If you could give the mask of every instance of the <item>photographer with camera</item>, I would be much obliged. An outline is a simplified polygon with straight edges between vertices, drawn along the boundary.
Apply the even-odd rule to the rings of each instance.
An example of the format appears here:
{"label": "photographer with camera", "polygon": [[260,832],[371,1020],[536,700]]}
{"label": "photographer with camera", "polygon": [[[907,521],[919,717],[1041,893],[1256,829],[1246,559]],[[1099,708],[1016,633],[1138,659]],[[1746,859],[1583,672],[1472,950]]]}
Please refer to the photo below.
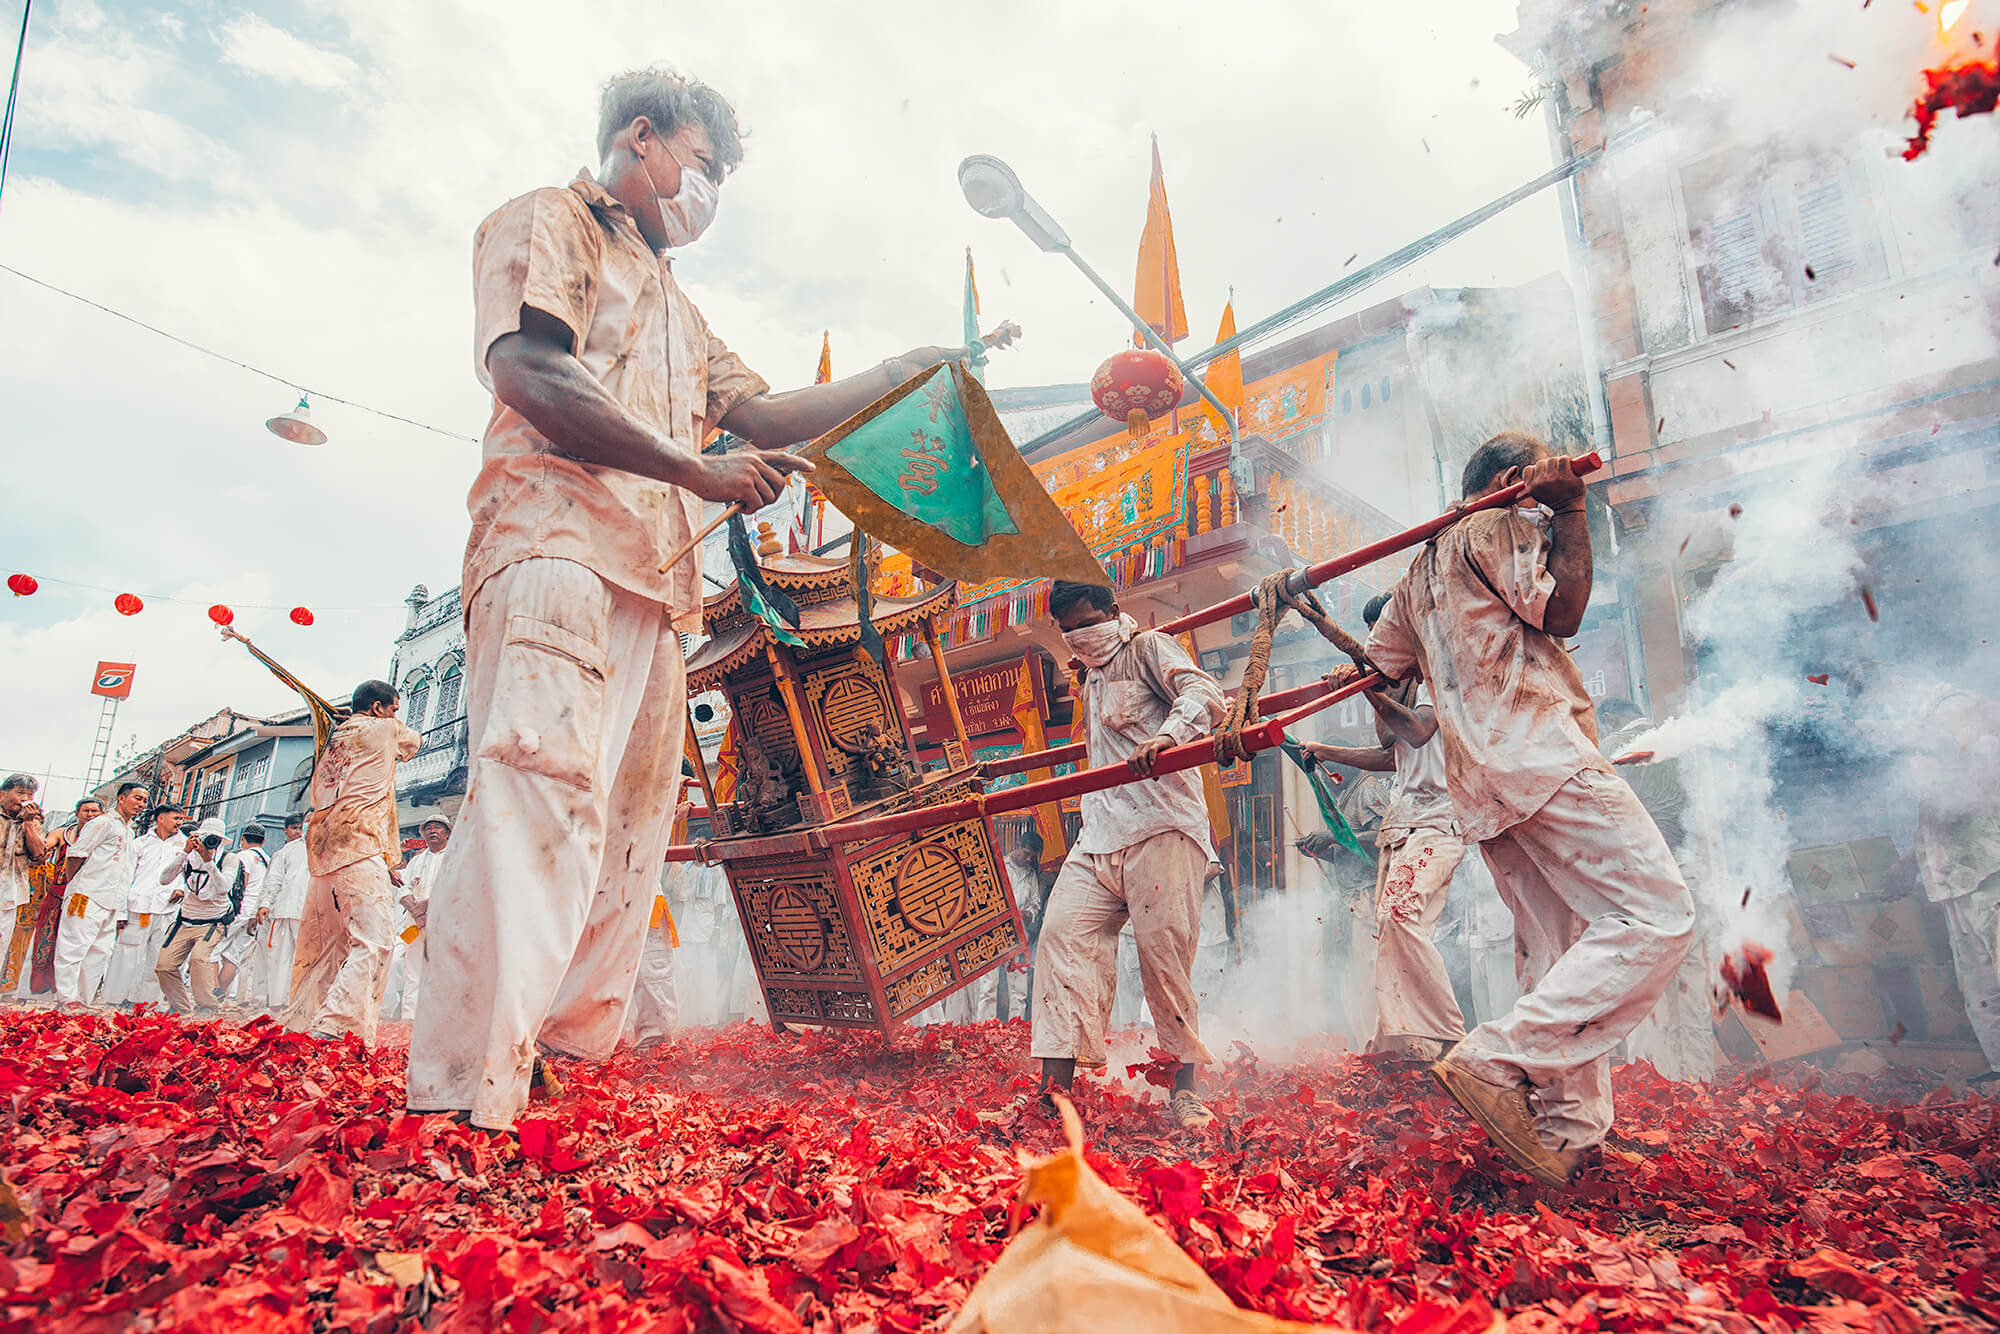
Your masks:
{"label": "photographer with camera", "polygon": [[160,874],[161,885],[178,885],[170,899],[180,913],[160,954],[155,974],[169,1007],[178,1013],[216,1009],[217,966],[212,954],[225,937],[236,903],[233,892],[241,873],[239,859],[227,847],[228,839],[221,819],[206,818]]}

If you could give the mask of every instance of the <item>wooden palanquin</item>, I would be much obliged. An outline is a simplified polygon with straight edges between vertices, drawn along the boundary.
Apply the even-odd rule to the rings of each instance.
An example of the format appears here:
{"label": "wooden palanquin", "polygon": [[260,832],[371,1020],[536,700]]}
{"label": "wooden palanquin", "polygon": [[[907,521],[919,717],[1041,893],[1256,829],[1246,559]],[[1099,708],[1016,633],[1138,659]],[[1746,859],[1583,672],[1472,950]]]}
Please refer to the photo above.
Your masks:
{"label": "wooden palanquin", "polygon": [[[781,644],[764,621],[746,611],[734,584],[705,603],[704,624],[711,637],[688,661],[689,692],[721,689],[729,699],[738,758],[756,746],[773,770],[785,800],[758,808],[751,774],[737,777],[737,800],[716,803],[706,859],[724,865],[773,1022],[876,1029],[885,1032],[1019,954],[1026,936],[987,821],[965,820],[872,841],[842,842],[839,827],[865,817],[958,800],[979,789],[960,736],[945,748],[952,759],[944,771],[919,774],[893,660],[881,663],[862,649],[859,615],[844,561],[780,555],[761,564],[766,580],[799,603],[798,645]],[[937,671],[935,620],[955,606],[956,586],[948,584],[915,598],[876,597],[872,621],[886,642],[911,633],[929,644]],[[872,724],[907,766],[906,787],[880,776],[867,759],[851,752]]]}

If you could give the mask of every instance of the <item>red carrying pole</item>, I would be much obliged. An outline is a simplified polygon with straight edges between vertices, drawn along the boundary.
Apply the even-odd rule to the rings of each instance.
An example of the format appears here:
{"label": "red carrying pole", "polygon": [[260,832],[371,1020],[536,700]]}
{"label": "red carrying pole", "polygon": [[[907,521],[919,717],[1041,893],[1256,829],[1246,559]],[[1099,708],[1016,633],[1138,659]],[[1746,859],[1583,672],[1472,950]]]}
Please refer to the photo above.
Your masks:
{"label": "red carrying pole", "polygon": [[[1142,780],[1122,761],[1026,785],[989,796],[979,796],[860,821],[839,823],[786,832],[820,841],[863,842],[965,820],[1013,813],[1045,803]],[[1337,689],[1314,683],[1323,693],[1279,715],[1242,730],[1242,750],[1251,755],[1279,745],[1287,727],[1337,702],[1388,682],[1378,673],[1370,673]],[[1190,769],[1215,760],[1214,738],[1205,737],[1171,748],[1161,754],[1154,770],[1156,776]],[[701,860],[701,848],[693,844],[667,848],[666,861]]]}
{"label": "red carrying pole", "polygon": [[[1516,483],[1395,535],[1309,567],[1293,576],[1292,590],[1299,593],[1429,539],[1468,514],[1515,504],[1528,493],[1525,483]],[[1254,609],[1253,594],[1245,593],[1155,628],[1166,634],[1180,634]],[[1602,458],[1595,452],[1568,460],[1574,472],[1581,477],[1602,467]]]}

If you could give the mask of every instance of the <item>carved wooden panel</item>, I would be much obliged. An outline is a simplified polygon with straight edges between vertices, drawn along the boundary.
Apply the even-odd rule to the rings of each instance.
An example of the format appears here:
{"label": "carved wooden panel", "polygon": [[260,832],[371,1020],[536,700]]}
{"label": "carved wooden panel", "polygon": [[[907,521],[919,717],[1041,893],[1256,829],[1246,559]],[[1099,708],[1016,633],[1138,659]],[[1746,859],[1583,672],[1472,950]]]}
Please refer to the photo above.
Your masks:
{"label": "carved wooden panel", "polygon": [[827,772],[836,786],[861,762],[841,749],[835,739],[852,742],[863,726],[872,722],[901,744],[901,730],[891,712],[890,691],[879,666],[871,659],[848,656],[805,674],[805,694],[812,722],[825,755]]}
{"label": "carved wooden panel", "polygon": [[948,958],[941,955],[925,967],[885,987],[885,997],[891,1016],[901,1017],[923,1008],[930,998],[951,985],[953,981]]}
{"label": "carved wooden panel", "polygon": [[760,975],[769,984],[778,979],[861,981],[863,973],[837,901],[835,882],[828,876],[769,878],[732,866],[731,877],[743,902],[748,939],[756,958]]}
{"label": "carved wooden panel", "polygon": [[768,757],[783,770],[794,773],[802,772],[798,750],[786,708],[781,701],[773,700],[768,693],[768,685],[759,685],[739,694],[732,693],[732,705],[735,711],[735,725],[745,729],[745,735],[755,736],[764,745]]}
{"label": "carved wooden panel", "polygon": [[837,991],[820,992],[823,1017],[829,1020],[844,1020],[869,1023],[876,1022],[876,1016],[871,998],[865,993]]}
{"label": "carved wooden panel", "polygon": [[959,945],[954,952],[959,976],[967,976],[977,972],[996,960],[1011,956],[1018,950],[1020,942],[1013,920],[1010,916],[991,929]]}
{"label": "carved wooden panel", "polygon": [[850,869],[881,973],[889,975],[909,965],[957,933],[977,925],[1006,910],[1006,901],[985,843],[983,821],[965,821],[897,843],[854,862]]}
{"label": "carved wooden panel", "polygon": [[779,1018],[816,1019],[821,1017],[820,998],[822,993],[809,989],[783,988],[770,988],[766,994],[767,1003],[772,1014]]}

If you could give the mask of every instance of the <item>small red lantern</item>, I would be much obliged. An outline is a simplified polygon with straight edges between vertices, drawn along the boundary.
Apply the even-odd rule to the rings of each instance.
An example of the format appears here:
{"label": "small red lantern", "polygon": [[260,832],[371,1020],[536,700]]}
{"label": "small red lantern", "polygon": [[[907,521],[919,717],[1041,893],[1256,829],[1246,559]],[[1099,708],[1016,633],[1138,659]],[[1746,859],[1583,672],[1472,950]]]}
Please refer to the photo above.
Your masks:
{"label": "small red lantern", "polygon": [[234,613],[228,606],[221,604],[214,604],[208,610],[208,617],[219,626],[228,626],[234,621]]}
{"label": "small red lantern", "polygon": [[291,621],[295,624],[301,626],[310,626],[315,623],[313,614],[307,607],[299,606],[292,609],[289,615]]}
{"label": "small red lantern", "polygon": [[1183,375],[1173,361],[1155,349],[1143,348],[1123,350],[1106,359],[1097,369],[1091,381],[1092,400],[1104,415],[1125,421],[1133,438],[1139,438],[1151,429],[1151,418],[1172,410],[1179,403],[1184,387]]}
{"label": "small red lantern", "polygon": [[25,573],[15,573],[8,577],[7,586],[11,593],[18,597],[25,597],[33,594],[39,589],[38,581],[33,577]]}
{"label": "small red lantern", "polygon": [[118,594],[114,600],[114,607],[121,615],[130,616],[138,614],[143,608],[143,601],[136,595],[127,592]]}

